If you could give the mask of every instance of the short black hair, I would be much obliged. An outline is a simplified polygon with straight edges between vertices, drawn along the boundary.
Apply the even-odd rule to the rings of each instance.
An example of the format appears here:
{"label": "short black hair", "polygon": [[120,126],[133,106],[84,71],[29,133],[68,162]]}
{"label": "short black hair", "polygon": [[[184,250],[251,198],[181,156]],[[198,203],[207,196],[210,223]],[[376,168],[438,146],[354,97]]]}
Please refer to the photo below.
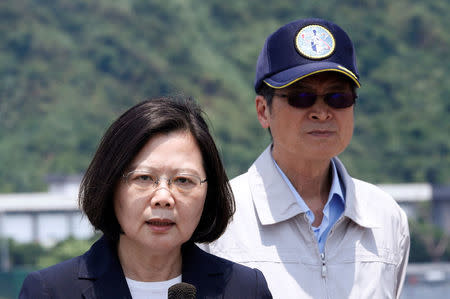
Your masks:
{"label": "short black hair", "polygon": [[275,92],[275,89],[271,87],[264,82],[263,83],[261,86],[258,90],[257,94],[263,96],[266,101],[269,108],[270,109],[272,104],[272,100]]}
{"label": "short black hair", "polygon": [[109,127],[101,140],[93,159],[87,169],[82,180],[79,193],[79,204],[94,228],[103,232],[105,236],[114,241],[118,240],[122,231],[115,214],[113,204],[114,193],[118,184],[127,168],[134,158],[151,138],[158,134],[182,130],[189,131],[196,141],[202,155],[205,172],[208,179],[208,187],[203,212],[199,223],[190,240],[194,242],[211,242],[217,239],[222,235],[235,211],[235,204],[230,185],[217,148],[204,118],[204,113],[192,98],[181,96],[157,98],[144,101],[132,107],[124,113]]}

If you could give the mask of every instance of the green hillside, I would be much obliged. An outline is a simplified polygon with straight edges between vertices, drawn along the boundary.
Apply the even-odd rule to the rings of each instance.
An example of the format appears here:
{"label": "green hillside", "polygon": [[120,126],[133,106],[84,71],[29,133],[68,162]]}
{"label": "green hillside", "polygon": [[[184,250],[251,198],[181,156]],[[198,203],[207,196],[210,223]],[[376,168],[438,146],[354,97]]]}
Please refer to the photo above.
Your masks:
{"label": "green hillside", "polygon": [[191,95],[200,102],[209,116],[212,129],[222,153],[229,176],[233,177],[247,168],[269,141],[266,131],[259,127],[254,110],[253,76],[257,56],[266,36],[283,24],[301,17],[318,17],[330,19],[343,27],[354,40],[363,84],[356,109],[356,128],[352,144],[342,156],[352,175],[377,183],[390,182],[428,182],[442,184],[450,184],[450,77],[450,34],[449,1],[382,0],[352,1],[303,1],[283,0],[271,2],[251,0],[244,1],[154,0],[6,0],[0,2],[0,192],[44,191],[47,174],[75,174],[84,172],[105,129],[125,109],[145,98],[180,93]]}

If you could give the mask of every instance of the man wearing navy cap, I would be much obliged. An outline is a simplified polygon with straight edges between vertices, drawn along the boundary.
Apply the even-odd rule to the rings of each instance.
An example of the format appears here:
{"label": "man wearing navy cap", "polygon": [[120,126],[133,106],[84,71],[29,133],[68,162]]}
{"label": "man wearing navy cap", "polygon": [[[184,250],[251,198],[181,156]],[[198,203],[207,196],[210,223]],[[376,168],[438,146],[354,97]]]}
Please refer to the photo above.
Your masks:
{"label": "man wearing navy cap", "polygon": [[286,24],[267,38],[257,61],[255,84],[257,117],[262,127],[269,130],[273,141],[246,172],[231,181],[237,207],[233,221],[223,236],[208,247],[211,253],[263,270],[274,298],[399,298],[405,275],[410,245],[407,217],[390,195],[373,185],[350,177],[341,161],[337,157],[348,145],[352,137],[354,124],[354,105],[357,97],[356,90],[360,85],[354,47],[348,35],[337,25],[321,19],[305,19]]}

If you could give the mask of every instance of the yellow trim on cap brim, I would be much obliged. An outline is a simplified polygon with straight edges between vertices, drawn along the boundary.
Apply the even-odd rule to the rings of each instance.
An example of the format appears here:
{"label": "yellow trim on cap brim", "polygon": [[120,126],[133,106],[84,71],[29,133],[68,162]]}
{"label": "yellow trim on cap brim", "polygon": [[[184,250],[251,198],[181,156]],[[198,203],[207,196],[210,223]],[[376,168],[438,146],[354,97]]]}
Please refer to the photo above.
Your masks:
{"label": "yellow trim on cap brim", "polygon": [[332,71],[341,73],[346,75],[352,79],[356,84],[358,88],[362,86],[360,84],[357,79],[357,78],[352,72],[345,68],[341,66],[338,66],[343,69],[342,71],[337,69],[324,69],[313,72],[298,78],[282,86],[278,87],[274,86],[263,80],[267,85],[275,89],[279,89],[284,88],[293,84],[294,83],[307,77],[315,74],[327,71]]}

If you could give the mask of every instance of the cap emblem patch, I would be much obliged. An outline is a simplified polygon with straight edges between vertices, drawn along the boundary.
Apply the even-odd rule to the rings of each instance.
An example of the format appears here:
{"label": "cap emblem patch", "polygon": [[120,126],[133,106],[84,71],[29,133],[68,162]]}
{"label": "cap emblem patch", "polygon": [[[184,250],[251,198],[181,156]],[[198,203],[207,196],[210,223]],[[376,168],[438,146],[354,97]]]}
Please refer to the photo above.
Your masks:
{"label": "cap emblem patch", "polygon": [[335,48],[335,40],[332,34],[325,27],[318,25],[309,25],[302,28],[298,33],[295,40],[295,44],[297,49],[300,54],[308,58],[313,59],[322,59],[327,57],[331,55]]}

